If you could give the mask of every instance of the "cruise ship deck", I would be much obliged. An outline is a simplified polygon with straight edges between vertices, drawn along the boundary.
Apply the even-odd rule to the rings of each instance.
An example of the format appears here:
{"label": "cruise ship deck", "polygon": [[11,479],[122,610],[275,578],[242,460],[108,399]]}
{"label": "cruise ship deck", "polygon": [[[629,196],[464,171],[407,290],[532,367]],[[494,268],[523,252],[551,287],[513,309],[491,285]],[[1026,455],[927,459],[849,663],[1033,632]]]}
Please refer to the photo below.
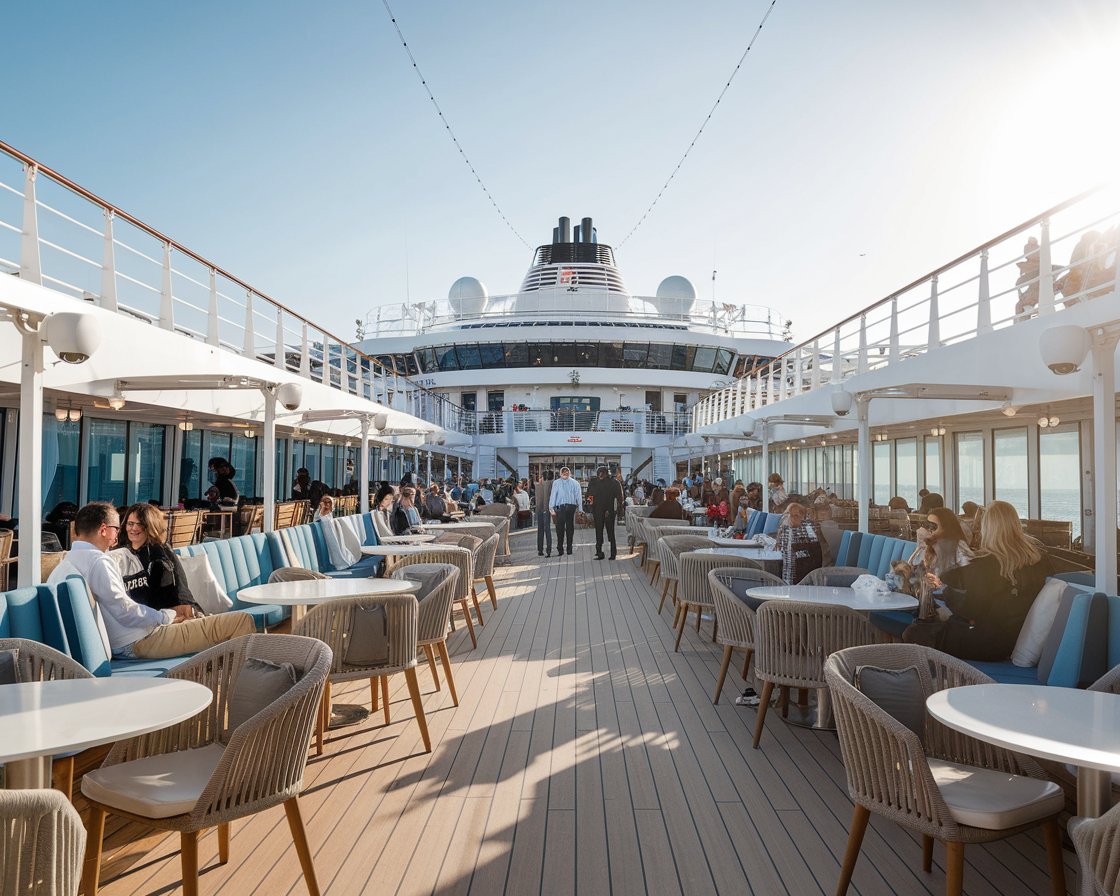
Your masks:
{"label": "cruise ship deck", "polygon": [[[658,595],[626,550],[613,562],[594,562],[590,531],[582,530],[571,558],[538,558],[532,533],[513,537],[511,562],[496,571],[499,600],[472,652],[462,625],[449,641],[460,699],[458,709],[420,673],[433,747],[424,754],[403,681],[395,679],[393,724],[383,728],[378,717],[331,733],[322,757],[310,759],[301,802],[321,887],[330,894],[631,894],[713,893],[808,894],[834,892],[851,811],[836,735],[793,727],[771,714],[760,750],[750,749],[756,711],[733,704],[741,679],[731,672],[718,707],[710,701],[720,660],[707,622],[698,634],[687,625],[680,653],[674,653],[669,609],[657,616]],[[199,841],[204,893],[303,894],[304,884],[282,810],[277,808],[234,824],[231,862],[218,867],[216,833]],[[118,823],[108,831],[101,892],[109,896],[171,892],[180,887],[179,837]],[[850,892],[862,894],[942,893],[945,888],[943,848],[935,848],[933,873],[921,872],[921,838],[873,817]],[[966,850],[965,893],[1015,895],[1051,892],[1041,837],[1025,834]],[[335,700],[369,705],[365,682],[336,689]],[[1076,887],[1075,854],[1066,850],[1067,883]]]}

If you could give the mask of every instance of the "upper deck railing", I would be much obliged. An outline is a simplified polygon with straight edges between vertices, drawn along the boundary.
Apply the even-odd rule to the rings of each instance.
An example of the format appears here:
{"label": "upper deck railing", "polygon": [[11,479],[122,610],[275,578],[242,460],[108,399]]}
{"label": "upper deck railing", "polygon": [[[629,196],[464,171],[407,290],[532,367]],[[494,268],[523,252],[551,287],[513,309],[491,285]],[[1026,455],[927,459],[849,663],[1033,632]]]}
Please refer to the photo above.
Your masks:
{"label": "upper deck railing", "polygon": [[690,430],[690,415],[686,412],[664,412],[623,410],[611,411],[555,410],[526,410],[518,411],[466,412],[462,427],[465,432],[488,435],[529,432],[586,433],[643,434],[673,436],[686,435]]}
{"label": "upper deck railing", "polygon": [[[456,310],[447,300],[415,303],[390,304],[371,310],[363,325],[366,337],[412,336],[443,328],[506,323],[533,326],[537,321],[585,322],[599,325],[628,323],[668,325],[742,338],[761,338],[781,340],[785,322],[774,309],[763,306],[738,304],[708,300],[689,300],[636,296],[629,297],[630,310],[622,311],[598,302],[598,307],[581,310],[573,307],[572,295],[565,302],[550,291],[491,296],[481,311]],[[626,300],[621,296],[611,294],[611,301]],[[587,295],[576,293],[576,300]]]}
{"label": "upper deck railing", "polygon": [[0,142],[0,270],[114,311],[246,357],[253,358],[309,380],[403,410],[448,429],[455,429],[462,416],[459,408],[443,396],[432,393],[181,244],[12,147]]}
{"label": "upper deck railing", "polygon": [[963,342],[1033,316],[1053,314],[1057,309],[1110,294],[1116,287],[1120,212],[1106,190],[1091,190],[1050,209],[987,242],[807,340],[692,406],[693,427],[697,429],[748,413],[793,396],[831,384],[839,384],[850,376],[899,364],[943,346]]}

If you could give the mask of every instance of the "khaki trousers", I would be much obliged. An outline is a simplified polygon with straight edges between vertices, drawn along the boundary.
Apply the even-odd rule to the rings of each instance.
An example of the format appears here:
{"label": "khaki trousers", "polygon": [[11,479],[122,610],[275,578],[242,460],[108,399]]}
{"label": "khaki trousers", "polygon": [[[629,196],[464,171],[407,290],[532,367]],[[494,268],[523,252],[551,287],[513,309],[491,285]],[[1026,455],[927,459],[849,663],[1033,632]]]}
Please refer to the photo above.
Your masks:
{"label": "khaki trousers", "polygon": [[154,659],[175,657],[198,653],[212,646],[235,638],[254,633],[256,629],[252,617],[247,613],[233,611],[172,624],[159,625],[151,634],[131,645],[135,656],[142,659]]}

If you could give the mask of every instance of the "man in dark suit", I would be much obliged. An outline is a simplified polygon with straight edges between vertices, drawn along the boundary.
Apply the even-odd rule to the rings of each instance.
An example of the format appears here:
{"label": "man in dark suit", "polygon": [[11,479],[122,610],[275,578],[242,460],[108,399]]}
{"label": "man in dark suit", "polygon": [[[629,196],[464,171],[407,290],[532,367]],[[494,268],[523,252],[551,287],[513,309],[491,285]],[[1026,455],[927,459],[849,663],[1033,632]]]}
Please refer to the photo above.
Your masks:
{"label": "man in dark suit", "polygon": [[597,472],[597,477],[590,482],[588,489],[588,496],[591,500],[596,536],[596,559],[604,559],[603,548],[604,528],[610,543],[610,559],[616,559],[617,550],[614,527],[617,513],[622,512],[625,500],[622,488],[618,481],[610,477],[607,467],[601,465]]}

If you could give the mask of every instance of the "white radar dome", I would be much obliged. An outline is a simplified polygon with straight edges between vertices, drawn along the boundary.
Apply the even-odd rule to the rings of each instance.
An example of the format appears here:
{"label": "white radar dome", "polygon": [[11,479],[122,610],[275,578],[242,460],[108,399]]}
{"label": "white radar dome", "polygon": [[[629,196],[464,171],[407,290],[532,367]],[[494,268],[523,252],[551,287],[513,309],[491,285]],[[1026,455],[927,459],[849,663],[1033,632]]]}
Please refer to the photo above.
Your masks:
{"label": "white radar dome", "polygon": [[448,300],[454,313],[461,315],[479,315],[485,308],[489,294],[484,284],[476,278],[467,276],[460,278],[453,283],[449,291]]}
{"label": "white radar dome", "polygon": [[673,314],[688,315],[691,311],[696,298],[695,286],[685,277],[680,275],[674,275],[665,278],[657,288],[656,295],[661,312],[665,314]]}

